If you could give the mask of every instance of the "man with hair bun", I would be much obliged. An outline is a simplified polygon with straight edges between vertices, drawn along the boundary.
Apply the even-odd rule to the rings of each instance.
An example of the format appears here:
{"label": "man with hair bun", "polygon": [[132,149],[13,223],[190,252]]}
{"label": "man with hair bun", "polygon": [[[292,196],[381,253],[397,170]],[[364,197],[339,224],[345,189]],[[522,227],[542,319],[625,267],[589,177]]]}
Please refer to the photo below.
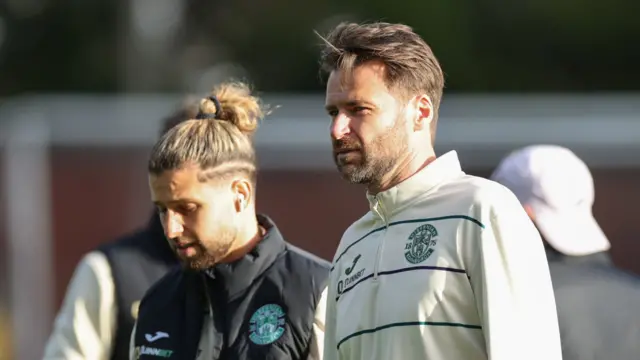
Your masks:
{"label": "man with hair bun", "polygon": [[244,83],[225,83],[216,87],[210,96],[201,100],[197,118],[179,124],[169,130],[153,147],[148,164],[150,190],[167,238],[183,265],[167,274],[149,290],[141,302],[138,319],[131,338],[130,359],[322,359],[325,302],[329,263],[286,242],[273,221],[265,215],[256,214],[255,190],[257,177],[256,157],[252,137],[260,119],[267,115],[267,110]]}

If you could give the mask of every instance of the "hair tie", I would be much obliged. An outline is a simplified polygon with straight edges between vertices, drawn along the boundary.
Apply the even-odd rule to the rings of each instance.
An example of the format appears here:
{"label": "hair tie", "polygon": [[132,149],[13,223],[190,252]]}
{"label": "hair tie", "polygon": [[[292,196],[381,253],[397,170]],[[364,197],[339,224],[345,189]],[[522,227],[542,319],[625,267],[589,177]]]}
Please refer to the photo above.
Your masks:
{"label": "hair tie", "polygon": [[220,116],[222,106],[216,96],[210,96],[206,98],[210,100],[213,102],[216,109],[216,112],[212,114],[213,113],[205,113],[199,112],[196,117],[196,119],[219,119],[219,114]]}

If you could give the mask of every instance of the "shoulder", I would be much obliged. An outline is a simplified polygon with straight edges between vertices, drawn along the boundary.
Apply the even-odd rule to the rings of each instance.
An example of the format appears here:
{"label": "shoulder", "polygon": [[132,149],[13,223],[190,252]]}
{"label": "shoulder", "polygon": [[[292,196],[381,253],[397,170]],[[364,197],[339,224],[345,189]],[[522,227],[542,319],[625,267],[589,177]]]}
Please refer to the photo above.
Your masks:
{"label": "shoulder", "polygon": [[102,272],[110,272],[110,265],[105,255],[99,251],[95,250],[87,253],[81,258],[77,266],[77,271],[81,270],[90,271],[95,273]]}
{"label": "shoulder", "polygon": [[286,248],[292,257],[298,259],[302,263],[306,264],[310,266],[322,268],[330,268],[330,263],[326,260],[312,253],[298,247],[287,242]]}
{"label": "shoulder", "polygon": [[187,271],[185,271],[180,265],[173,268],[156,282],[148,289],[140,303],[140,312],[163,308],[166,303],[170,303],[174,296],[183,292],[186,280],[197,275]]}
{"label": "shoulder", "polygon": [[[596,265],[584,266],[556,261],[549,261],[549,268],[559,291],[566,288],[571,289],[581,287],[587,288],[594,291],[602,291],[602,286],[608,287],[608,292],[614,288],[620,289],[623,288],[633,291],[640,296],[640,276],[633,273],[628,272],[613,265]],[[599,284],[600,286],[594,285]]]}
{"label": "shoulder", "polygon": [[494,181],[481,177],[465,174],[457,179],[448,183],[443,185],[440,190],[443,195],[448,195],[457,197],[468,201],[472,204],[483,203],[492,203],[500,199],[505,196],[510,197],[514,197],[511,191],[502,185]]}
{"label": "shoulder", "polygon": [[485,219],[493,217],[498,213],[514,210],[518,212],[523,211],[520,203],[514,194],[506,187],[492,180],[470,175],[464,175],[454,181],[443,185],[439,194],[442,200],[447,202],[453,206],[465,209],[472,215]]}
{"label": "shoulder", "polygon": [[327,277],[332,264],[324,259],[320,258],[320,257],[287,242],[286,247],[287,256],[290,260],[289,261],[294,268],[306,271],[312,276]]}
{"label": "shoulder", "polygon": [[112,270],[109,262],[104,254],[98,251],[92,251],[85,254],[80,260],[75,268],[71,283],[81,283],[82,287],[93,290],[94,288],[99,287],[112,282]]}
{"label": "shoulder", "polygon": [[74,273],[70,281],[67,292],[67,296],[83,297],[90,296],[98,299],[101,293],[113,292],[113,283],[111,267],[104,254],[97,251],[93,251],[84,255],[76,266]]}
{"label": "shoulder", "polygon": [[309,252],[288,243],[284,243],[286,244],[285,250],[273,266],[267,272],[266,277],[275,284],[301,299],[303,298],[303,294],[309,295],[311,299],[315,299],[326,285],[328,280],[331,266],[329,262]]}

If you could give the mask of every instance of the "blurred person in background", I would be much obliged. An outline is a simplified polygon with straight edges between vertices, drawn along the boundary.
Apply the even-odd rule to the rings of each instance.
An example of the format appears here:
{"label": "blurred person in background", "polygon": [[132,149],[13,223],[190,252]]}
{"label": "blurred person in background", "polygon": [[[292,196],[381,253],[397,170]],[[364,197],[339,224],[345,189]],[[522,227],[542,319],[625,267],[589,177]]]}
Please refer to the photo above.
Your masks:
{"label": "blurred person in background", "polygon": [[[44,359],[70,359],[115,360],[128,359],[130,337],[137,314],[139,302],[148,288],[165,274],[171,266],[177,265],[178,261],[166,240],[158,216],[154,213],[146,226],[119,239],[104,244],[84,256],[79,263],[68,286],[66,295],[55,322],[53,331],[45,348]],[[162,134],[179,122],[194,118],[198,111],[197,98],[187,98],[177,110],[164,120]]]}
{"label": "blurred person in background", "polygon": [[609,255],[610,243],[591,212],[595,197],[593,178],[586,164],[569,149],[553,145],[534,145],[517,150],[504,158],[491,176],[492,179],[503,184],[514,192],[541,233],[545,245],[555,293],[564,360],[602,359],[629,360],[640,360],[640,278],[618,269],[613,264]]}
{"label": "blurred person in background", "polygon": [[327,280],[330,266],[328,262],[287,243],[271,219],[256,212],[257,163],[252,138],[260,119],[267,115],[267,110],[244,83],[224,83],[215,88],[210,96],[202,100],[197,118],[177,125],[162,137],[152,149],[148,167],[152,200],[158,209],[165,233],[184,265],[173,270],[152,287],[143,298],[131,341],[131,359],[155,359],[162,357],[181,359],[322,359],[322,352]]}
{"label": "blurred person in background", "polygon": [[322,69],[329,74],[326,91],[326,109],[332,120],[330,128],[335,164],[346,181],[366,186],[370,211],[346,230],[335,255],[330,278],[325,335],[325,360],[426,359],[467,360],[561,359],[560,340],[552,285],[540,236],[513,194],[498,183],[464,174],[455,151],[436,157],[433,147],[439,106],[444,84],[443,72],[430,47],[407,25],[383,23],[362,24],[342,23],[326,37],[321,59]]}

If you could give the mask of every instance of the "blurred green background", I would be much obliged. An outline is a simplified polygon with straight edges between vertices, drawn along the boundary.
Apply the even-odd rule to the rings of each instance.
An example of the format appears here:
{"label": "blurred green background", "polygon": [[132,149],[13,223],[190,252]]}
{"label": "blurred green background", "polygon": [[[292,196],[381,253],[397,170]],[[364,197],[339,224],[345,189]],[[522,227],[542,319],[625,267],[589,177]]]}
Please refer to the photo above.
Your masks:
{"label": "blurred green background", "polygon": [[[640,4],[625,0],[565,0],[471,1],[451,0],[413,1],[409,0],[299,1],[291,0],[251,1],[223,1],[187,0],[167,11],[166,0],[155,2],[99,0],[4,0],[0,9],[0,96],[14,95],[28,91],[106,92],[185,91],[197,86],[187,79],[201,77],[207,70],[205,64],[224,63],[237,70],[238,75],[249,79],[263,92],[314,92],[322,89],[317,72],[318,42],[312,30],[325,31],[339,20],[404,22],[414,27],[432,46],[447,75],[447,92],[609,91],[638,89],[640,53],[638,42]],[[137,35],[130,29],[137,26],[148,26]],[[180,20],[168,18],[178,12]]]}

